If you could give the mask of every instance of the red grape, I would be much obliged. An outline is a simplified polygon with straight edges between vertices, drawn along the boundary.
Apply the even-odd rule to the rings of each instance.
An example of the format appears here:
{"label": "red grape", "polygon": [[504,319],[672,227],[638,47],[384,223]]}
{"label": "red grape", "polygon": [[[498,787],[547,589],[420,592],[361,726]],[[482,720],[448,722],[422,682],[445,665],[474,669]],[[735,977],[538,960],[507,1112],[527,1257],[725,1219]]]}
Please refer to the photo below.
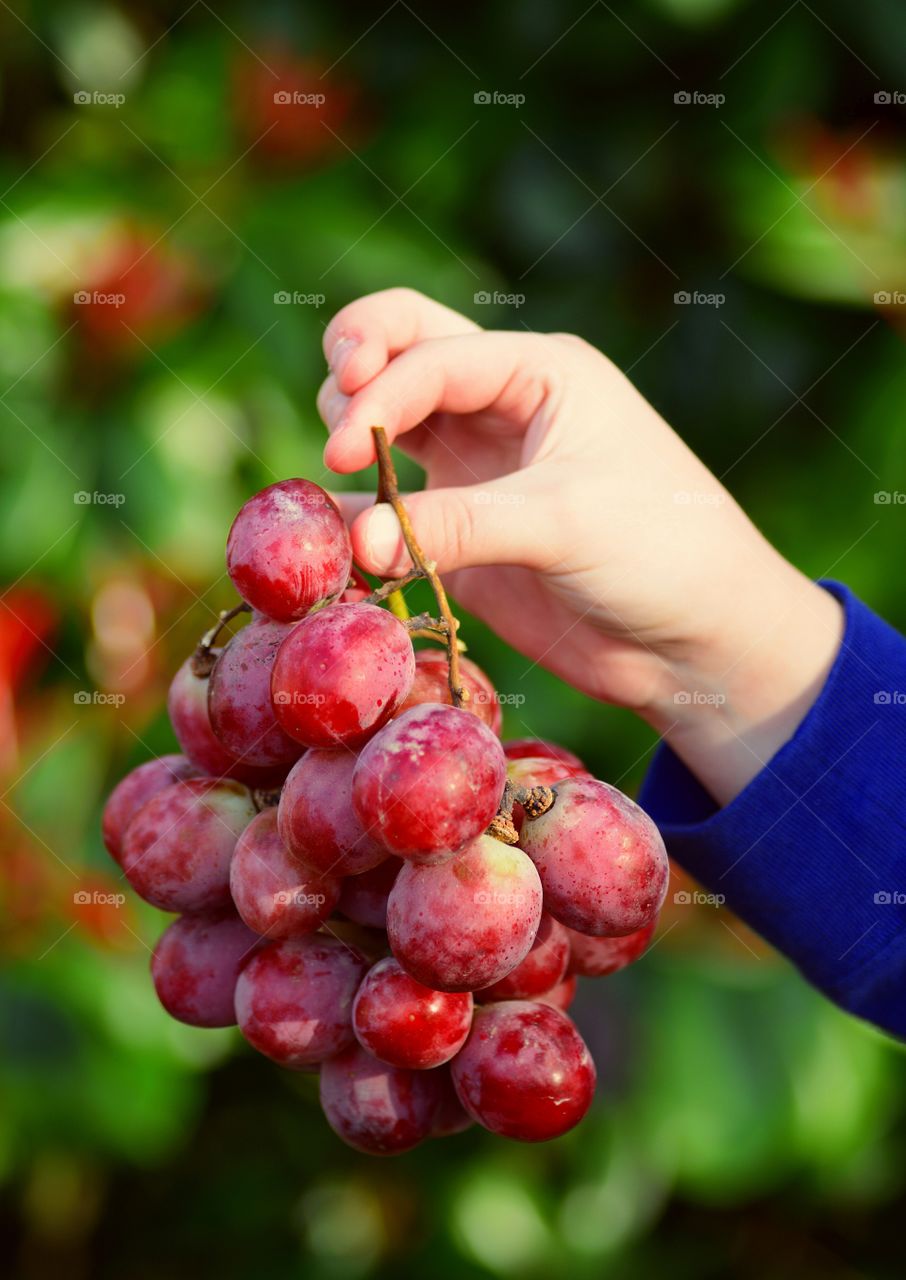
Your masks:
{"label": "red grape", "polygon": [[536,738],[524,738],[504,741],[503,746],[504,753],[508,760],[514,760],[527,757],[543,757],[559,761],[582,770],[586,768],[578,756],[564,747],[549,740]]}
{"label": "red grape", "polygon": [[236,1016],[243,1035],[258,1050],[283,1066],[296,1067],[320,1062],[354,1042],[351,1018],[352,999],[369,965],[360,954],[337,939],[318,933],[267,944],[253,957],[240,974],[236,990]]}
{"label": "red grape", "polygon": [[555,918],[572,929],[596,936],[620,936],[633,933],[654,921],[666,894],[669,870],[666,852],[658,829],[645,812],[615,788],[601,781],[573,778],[558,785],[555,805],[539,818],[524,824],[520,842],[538,869],[544,889],[545,907]]}
{"label": "red grape", "polygon": [[209,1028],[235,1025],[234,994],[239,971],[261,943],[261,939],[231,912],[206,915],[185,915],[172,922],[158,940],[151,962],[152,978],[160,1001],[171,1016],[190,1025]]}
{"label": "red grape", "polygon": [[239,594],[252,606],[274,620],[289,621],[303,617],[313,605],[339,594],[347,587],[352,561],[349,532],[335,504],[321,487],[305,479],[288,479],[269,486],[246,501],[230,528],[226,551],[228,572]]}
{"label": "red grape", "polygon": [[393,954],[409,974],[428,987],[444,991],[474,991],[497,982],[517,966],[529,952],[540,922],[542,909],[542,889],[536,870],[524,853],[489,836],[479,836],[454,861],[430,866],[405,863],[388,898],[387,932]]}
{"label": "red grape", "polygon": [[[592,778],[590,774],[581,766],[571,765],[550,757],[520,757],[514,760],[507,760],[507,776],[509,781],[516,785],[530,789],[538,786],[553,787],[569,777]],[[517,802],[513,805],[512,818],[517,830],[521,832],[525,816],[523,806]]]}
{"label": "red grape", "polygon": [[211,728],[228,753],[246,764],[261,767],[293,764],[304,749],[283,731],[277,722],[270,693],[271,672],[278,647],[291,629],[293,624],[254,620],[237,632],[218,656],[208,681],[208,709]]}
{"label": "red grape", "polygon": [[451,993],[430,989],[410,977],[395,958],[389,957],[380,961],[368,972],[357,993],[353,1006],[353,1028],[359,1043],[374,1056],[397,1067],[420,1070],[437,1067],[450,1060],[465,1043],[472,1021],[473,998],[469,992]]}
{"label": "red grape", "polygon": [[534,998],[537,1002],[547,1004],[563,1012],[567,1011],[575,998],[577,986],[577,977],[573,975],[568,975],[551,990]]}
{"label": "red grape", "polygon": [[290,631],[278,650],[272,673],[272,696],[277,719],[287,734],[308,747],[360,746],[392,716],[408,693],[415,673],[415,659],[409,635],[402,623],[389,611],[372,604],[336,604],[304,618]]}
{"label": "red grape", "polygon": [[[445,650],[433,648],[418,650],[415,655],[416,668],[414,681],[409,694],[399,710],[404,711],[413,706],[428,703],[440,703],[451,704],[448,676],[448,658]],[[496,691],[490,679],[478,665],[466,657],[459,657],[461,684],[469,696],[463,708],[474,713],[498,735],[501,729],[502,715]]]}
{"label": "red grape", "polygon": [[545,912],[541,918],[537,933],[528,954],[515,968],[494,984],[476,993],[477,998],[485,1002],[513,999],[537,999],[557,985],[566,974],[570,953],[570,944],[567,930]]}
{"label": "red grape", "polygon": [[408,859],[426,862],[443,860],[483,832],[496,814],[505,781],[506,766],[499,740],[476,715],[441,704],[422,704],[397,717],[363,748],[356,766],[353,785],[353,805],[363,824],[389,851]]}
{"label": "red grape", "polygon": [[136,767],[119,782],[108,798],[104,808],[102,820],[102,834],[105,846],[110,854],[117,862],[121,862],[123,837],[127,826],[133,816],[151,796],[174,782],[184,780],[194,775],[195,769],[186,757],[176,754],[169,754],[146,762]]}
{"label": "red grape", "polygon": [[543,1141],[559,1136],[575,1126],[587,1112],[594,1093],[596,1073],[589,1051],[569,1017],[558,1010],[541,1002],[509,1001],[476,1008],[470,1037],[450,1066],[453,1082],[462,1105],[475,1120],[496,1134],[523,1141]]}
{"label": "red grape", "polygon": [[278,823],[280,834],[290,853],[317,871],[343,876],[356,875],[375,867],[387,858],[387,851],[364,830],[352,806],[352,787],[356,756],[346,749],[330,750],[311,748],[293,768],[283,788],[278,808]]}
{"label": "red grape", "polygon": [[123,843],[122,867],[132,887],[145,900],[165,911],[196,913],[230,906],[229,863],[238,837],[257,812],[250,791],[240,783],[225,779],[196,778],[171,784],[151,797],[139,810],[127,827]]}
{"label": "red grape", "polygon": [[[197,676],[192,669],[193,658],[189,657],[182,665],[171,683],[168,698],[168,712],[175,735],[184,753],[199,772],[211,777],[230,777],[254,787],[268,787],[280,783],[286,772],[285,768],[259,768],[237,759],[228,752],[215,735],[210,724],[208,705],[208,677]],[[212,650],[212,656],[219,656],[222,650]]]}
{"label": "red grape", "polygon": [[314,932],[333,910],[337,903],[340,891],[340,878],[313,871],[290,856],[277,830],[277,812],[275,808],[267,808],[255,817],[242,833],[235,847],[230,866],[230,884],[233,900],[240,915],[247,925],[258,933],[273,939]]}
{"label": "red grape", "polygon": [[393,1155],[409,1150],[430,1135],[442,1098],[442,1085],[435,1072],[410,1071],[378,1061],[359,1045],[355,1044],[323,1063],[320,1075],[320,1101],[329,1125],[347,1144],[361,1151],[376,1155]]}
{"label": "red grape", "polygon": [[430,1135],[436,1138],[451,1136],[464,1131],[473,1126],[474,1122],[469,1114],[464,1110],[453,1085],[449,1066],[444,1066],[431,1073],[439,1085],[440,1097]]}
{"label": "red grape", "polygon": [[630,934],[614,937],[592,937],[571,929],[567,930],[570,944],[569,973],[592,977],[602,977],[618,971],[635,961],[646,951],[656,929],[657,921],[653,920],[650,924]]}
{"label": "red grape", "polygon": [[339,911],[348,919],[360,925],[378,929],[386,929],[387,900],[402,864],[398,858],[392,856],[386,858],[375,867],[363,873],[349,876],[343,880],[338,906]]}
{"label": "red grape", "polygon": [[321,926],[320,932],[340,940],[364,957],[372,965],[390,954],[385,930],[359,925],[335,916]]}

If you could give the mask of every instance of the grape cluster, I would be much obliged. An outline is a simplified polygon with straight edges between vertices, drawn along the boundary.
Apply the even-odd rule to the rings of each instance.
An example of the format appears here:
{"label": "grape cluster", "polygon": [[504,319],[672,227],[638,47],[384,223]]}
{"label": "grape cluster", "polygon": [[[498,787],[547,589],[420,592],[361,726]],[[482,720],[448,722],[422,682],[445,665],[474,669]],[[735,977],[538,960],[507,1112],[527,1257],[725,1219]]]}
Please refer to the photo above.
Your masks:
{"label": "grape cluster", "polygon": [[592,1101],[596,1067],[568,1013],[578,978],[614,973],[641,955],[652,937],[669,875],[663,843],[652,821],[618,790],[592,777],[571,751],[537,739],[500,742],[500,703],[484,671],[459,657],[456,686],[448,653],[411,644],[426,626],[407,625],[353,569],[349,534],[337,508],[319,486],[298,478],[272,485],[245,503],[226,543],[228,571],[252,618],[221,648],[210,632],[173,679],[167,706],[182,753],[143,763],[119,783],[107,802],[102,825],[106,846],[139,896],[177,917],[160,937],[151,965],[156,993],[172,1017],[201,1028],[237,1025],[253,1047],[286,1069],[319,1073],[321,1107],[338,1136],[365,1153],[393,1154],[477,1123],[502,1136],[531,1142],[557,1137],[579,1123]]}

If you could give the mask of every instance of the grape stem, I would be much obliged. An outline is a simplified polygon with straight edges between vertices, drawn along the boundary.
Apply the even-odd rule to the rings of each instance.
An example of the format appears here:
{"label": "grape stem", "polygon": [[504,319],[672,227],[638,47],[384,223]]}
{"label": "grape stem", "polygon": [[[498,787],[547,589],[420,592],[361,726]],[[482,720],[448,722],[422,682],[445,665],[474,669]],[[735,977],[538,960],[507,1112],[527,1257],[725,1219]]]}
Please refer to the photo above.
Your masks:
{"label": "grape stem", "polygon": [[376,501],[390,504],[397,517],[405,544],[417,575],[428,580],[433,590],[440,618],[430,620],[430,626],[421,628],[442,634],[446,642],[448,661],[448,682],[452,706],[462,708],[467,696],[461,682],[459,664],[458,623],[451,611],[447,596],[434,562],[426,558],[417,540],[408,514],[399,492],[398,480],[384,428],[376,425],[371,430],[375,445],[379,475]]}
{"label": "grape stem", "polygon": [[251,612],[251,606],[242,601],[231,609],[219,611],[218,620],[201,638],[192,656],[191,663],[192,672],[201,679],[209,676],[214,664],[212,650],[224,626],[234,618],[242,613]]}
{"label": "grape stem", "polygon": [[538,786],[530,788],[521,787],[507,780],[497,814],[487,829],[487,834],[509,845],[514,845],[518,842],[519,834],[513,819],[513,807],[517,802],[522,806],[526,820],[533,821],[549,810],[555,802],[557,794],[555,789],[544,786]]}
{"label": "grape stem", "polygon": [[415,568],[402,577],[385,581],[381,586],[373,590],[362,603],[380,604],[395,592],[402,590],[416,581],[425,579],[426,573],[420,568]]}

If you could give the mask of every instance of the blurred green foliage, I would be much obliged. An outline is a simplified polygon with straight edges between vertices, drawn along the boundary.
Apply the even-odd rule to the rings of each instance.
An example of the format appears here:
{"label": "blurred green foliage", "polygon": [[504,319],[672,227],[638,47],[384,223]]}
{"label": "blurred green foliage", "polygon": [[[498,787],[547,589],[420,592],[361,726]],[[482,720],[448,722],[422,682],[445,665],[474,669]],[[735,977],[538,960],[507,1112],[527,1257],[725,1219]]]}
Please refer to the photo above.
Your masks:
{"label": "blurred green foliage", "polygon": [[[159,1010],[145,968],[162,917],[138,903],[107,907],[96,896],[121,890],[97,831],[104,792],[130,765],[173,745],[162,709],[168,677],[216,610],[232,600],[221,557],[227,525],[246,494],[282,475],[325,480],[314,394],[325,372],[320,339],[330,314],[359,293],[405,283],[494,326],[580,332],[614,359],[727,483],[772,539],[810,575],[842,577],[894,623],[906,624],[900,577],[906,461],[902,335],[906,282],[906,18],[895,0],[788,5],[738,0],[643,0],[633,5],[472,2],[457,6],[204,3],[13,2],[0,8],[0,445],[0,667],[6,752],[0,812],[4,966],[0,983],[0,1223],[9,1275],[373,1277],[673,1274],[678,1277],[899,1275],[905,1094],[899,1049],[829,1007],[726,913],[685,907],[668,914],[659,944],[638,968],[582,993],[578,1015],[601,1066],[601,1102],[581,1130],[546,1148],[516,1148],[473,1132],[383,1165],[341,1148],[317,1112],[312,1085],[243,1052],[234,1034],[181,1028]],[[521,705],[507,708],[507,733],[553,735],[580,752],[600,775],[632,791],[655,744],[630,714],[590,703],[465,619],[470,652]],[[275,92],[324,94],[322,106],[280,107]],[[722,296],[718,305],[675,300],[681,294]],[[521,104],[475,100],[493,94],[524,95]]]}

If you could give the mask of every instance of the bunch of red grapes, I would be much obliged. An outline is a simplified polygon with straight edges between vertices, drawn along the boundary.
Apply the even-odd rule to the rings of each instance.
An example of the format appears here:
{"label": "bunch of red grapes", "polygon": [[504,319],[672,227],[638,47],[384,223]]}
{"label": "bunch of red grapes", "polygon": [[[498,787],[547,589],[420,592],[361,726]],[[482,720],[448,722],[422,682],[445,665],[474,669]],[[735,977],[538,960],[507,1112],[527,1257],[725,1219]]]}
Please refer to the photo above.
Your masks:
{"label": "bunch of red grapes", "polygon": [[478,1123],[498,1135],[525,1141],[549,1140],[576,1126],[592,1103],[596,1067],[568,1013],[578,978],[608,975],[641,956],[651,938],[667,886],[668,863],[658,830],[643,811],[615,788],[592,777],[573,753],[540,739],[500,742],[500,703],[484,671],[462,656],[454,685],[449,649],[413,648],[412,633],[426,634],[390,610],[353,567],[349,531],[331,498],[315,484],[294,478],[270,486],[247,501],[229,531],[226,566],[252,617],[221,649],[210,632],[174,677],[167,706],[182,753],[148,761],[122,780],[108,799],[103,822],[106,846],[139,896],[177,917],[160,938],[150,967],[158,996],[172,1017],[199,1028],[237,1025],[251,1046],[287,1069],[320,1073],[320,1104],[337,1135],[360,1151],[389,1155]]}

